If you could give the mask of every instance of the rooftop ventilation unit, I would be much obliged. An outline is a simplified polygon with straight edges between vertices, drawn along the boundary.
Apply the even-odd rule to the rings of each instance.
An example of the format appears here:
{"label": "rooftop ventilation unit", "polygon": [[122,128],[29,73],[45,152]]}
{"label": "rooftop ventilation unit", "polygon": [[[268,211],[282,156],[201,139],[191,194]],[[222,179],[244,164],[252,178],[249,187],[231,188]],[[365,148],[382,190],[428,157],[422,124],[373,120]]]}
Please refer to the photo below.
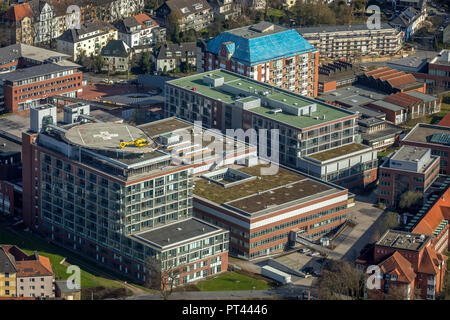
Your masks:
{"label": "rooftop ventilation unit", "polygon": [[274,109],[272,112],[275,114],[283,112],[282,111],[282,109],[280,108],[276,108],[278,109]]}

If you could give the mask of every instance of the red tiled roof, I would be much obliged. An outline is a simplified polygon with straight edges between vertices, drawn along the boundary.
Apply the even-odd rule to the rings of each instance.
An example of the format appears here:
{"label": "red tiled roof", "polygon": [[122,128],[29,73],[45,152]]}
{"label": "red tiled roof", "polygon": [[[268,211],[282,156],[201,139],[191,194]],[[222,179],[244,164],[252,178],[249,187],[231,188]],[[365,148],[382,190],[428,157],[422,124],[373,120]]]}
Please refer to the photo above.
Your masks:
{"label": "red tiled roof", "polygon": [[387,81],[394,87],[396,87],[414,83],[416,83],[416,80],[413,75],[409,74],[404,74],[403,76],[397,77],[393,79],[388,79]]}
{"label": "red tiled roof", "polygon": [[397,277],[397,281],[407,283],[411,283],[415,279],[416,275],[410,262],[405,258],[396,250],[391,256],[382,262],[378,264],[381,269],[383,273],[396,274],[398,278]]}
{"label": "red tiled roof", "polygon": [[367,77],[372,76],[378,73],[381,73],[392,69],[388,68],[389,67],[381,67],[383,68],[379,68],[371,71],[366,72],[365,74]]}
{"label": "red tiled roof", "polygon": [[450,113],[448,113],[443,117],[445,118],[442,118],[438,124],[439,126],[443,126],[450,127]]}
{"label": "red tiled roof", "polygon": [[158,26],[159,26],[157,22],[146,14],[142,13],[144,14],[139,14],[133,17],[137,20],[137,22],[141,24],[144,29],[146,28],[144,21],[151,20],[153,21],[153,26],[157,27]]}
{"label": "red tiled roof", "polygon": [[50,261],[48,257],[40,256],[39,257],[39,262],[51,273],[53,273],[52,267]]}
{"label": "red tiled roof", "polygon": [[404,108],[406,108],[422,101],[421,99],[401,92],[397,92],[399,93],[392,94],[388,96],[386,96],[383,100],[390,103],[395,104]]}
{"label": "red tiled roof", "polygon": [[32,17],[33,13],[28,3],[21,3],[23,4],[18,4],[11,7],[7,10],[4,16],[4,18],[8,20],[19,21],[23,19],[25,17]]}
{"label": "red tiled roof", "polygon": [[28,260],[23,261],[17,261],[16,264],[18,270],[17,275],[19,277],[29,277],[48,276],[52,276],[54,272],[52,272],[45,267],[44,266],[39,260]]}
{"label": "red tiled roof", "polygon": [[422,258],[419,265],[418,271],[422,273],[431,274],[437,274],[440,272],[439,267],[442,263],[444,261],[448,258],[437,252],[429,247],[426,247],[422,256]]}

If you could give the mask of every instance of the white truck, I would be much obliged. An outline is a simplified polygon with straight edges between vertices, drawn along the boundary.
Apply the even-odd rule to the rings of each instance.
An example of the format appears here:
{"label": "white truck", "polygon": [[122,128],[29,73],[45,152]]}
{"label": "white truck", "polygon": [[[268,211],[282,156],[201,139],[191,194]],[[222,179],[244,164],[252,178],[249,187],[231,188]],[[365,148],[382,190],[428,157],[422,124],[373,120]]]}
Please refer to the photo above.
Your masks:
{"label": "white truck", "polygon": [[270,266],[266,265],[267,266],[263,266],[261,270],[261,274],[266,277],[270,278],[279,282],[283,284],[286,284],[291,283],[291,275],[276,269]]}

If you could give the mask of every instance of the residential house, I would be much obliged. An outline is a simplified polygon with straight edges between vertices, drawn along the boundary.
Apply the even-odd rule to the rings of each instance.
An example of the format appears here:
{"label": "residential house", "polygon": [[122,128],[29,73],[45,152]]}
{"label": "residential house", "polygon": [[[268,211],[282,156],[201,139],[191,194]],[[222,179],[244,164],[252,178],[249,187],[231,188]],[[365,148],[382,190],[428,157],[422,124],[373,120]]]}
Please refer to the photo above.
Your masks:
{"label": "residential house", "polygon": [[35,28],[34,44],[45,42],[49,42],[53,39],[57,38],[60,34],[58,32],[58,18],[56,15],[54,7],[47,2],[40,0],[31,0],[29,4],[34,16],[34,30]]}
{"label": "residential house", "polygon": [[161,37],[165,38],[165,28],[161,28],[157,22],[146,14],[140,14],[135,16],[126,18],[120,21],[115,25],[118,30],[118,39],[124,41],[129,47],[133,48],[137,46],[144,46],[153,45],[157,43],[161,42]]}
{"label": "residential house", "polygon": [[240,0],[210,0],[208,1],[213,10],[214,14],[215,17],[223,20],[234,19],[235,19],[242,14],[242,4]]}
{"label": "residential house", "polygon": [[395,27],[401,31],[404,32],[406,41],[410,40],[413,35],[414,35],[416,31],[420,29],[427,16],[426,13],[415,9],[412,7],[408,7],[397,16],[392,19],[389,23],[394,27]]}
{"label": "residential house", "polygon": [[23,43],[27,44],[32,45],[34,40],[34,33],[33,20],[34,16],[29,4],[30,3],[23,3],[21,4],[13,5],[5,12],[1,18],[0,37],[0,44],[3,46],[18,43]]}
{"label": "residential house", "polygon": [[57,51],[70,55],[73,59],[73,61],[77,61],[79,57],[83,54],[86,56],[96,55],[100,53],[102,48],[107,44],[109,40],[118,39],[118,32],[113,26],[106,22],[99,21],[81,25],[81,29],[70,29],[65,31],[57,40]]}
{"label": "residential house", "polygon": [[105,47],[103,47],[101,51],[101,55],[104,60],[104,65],[103,69],[113,73],[120,72],[128,72],[131,63],[132,55],[132,50],[124,41],[120,40],[110,40]]}
{"label": "residential house", "polygon": [[7,255],[9,261],[6,262],[9,266],[10,262],[16,271],[14,287],[16,288],[15,295],[18,297],[50,298],[55,296],[54,291],[54,273],[49,258],[40,255],[36,252],[30,255],[28,255],[16,246],[8,245],[0,245],[0,257],[2,252]]}
{"label": "residential house", "polygon": [[253,10],[265,10],[266,6],[266,0],[243,0],[244,5]]}
{"label": "residential house", "polygon": [[197,53],[197,48],[195,42],[185,42],[187,43],[175,44],[166,44],[161,47],[159,51],[156,55],[156,69],[160,72],[173,71],[178,68],[181,69],[183,62],[184,64],[188,63],[191,67],[191,70],[195,70],[196,65]]}
{"label": "residential house", "polygon": [[191,29],[198,31],[205,28],[212,23],[214,16],[213,10],[206,0],[169,0],[156,10],[156,15],[164,19],[166,26],[170,23],[168,20],[171,13],[175,13],[175,16],[179,17],[178,24],[181,32]]}
{"label": "residential house", "polygon": [[0,246],[0,297],[17,297],[16,286],[17,269],[14,263],[14,258],[10,255],[8,251],[3,248],[3,246]]}

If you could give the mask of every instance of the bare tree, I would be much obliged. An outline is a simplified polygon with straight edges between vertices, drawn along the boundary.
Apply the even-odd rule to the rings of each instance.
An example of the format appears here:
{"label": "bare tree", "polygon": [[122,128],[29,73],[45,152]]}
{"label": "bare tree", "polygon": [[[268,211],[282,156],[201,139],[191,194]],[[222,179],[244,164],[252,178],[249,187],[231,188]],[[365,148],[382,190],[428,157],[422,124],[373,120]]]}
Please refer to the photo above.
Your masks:
{"label": "bare tree", "polygon": [[147,257],[146,262],[146,281],[145,286],[152,289],[158,290],[161,294],[163,296],[164,300],[168,300],[168,298],[172,293],[177,281],[179,278],[179,269],[167,263],[165,267],[159,258],[155,257]]}
{"label": "bare tree", "polygon": [[324,267],[318,282],[318,287],[319,291],[318,298],[324,300],[340,300],[349,299],[354,300],[363,298],[366,282],[366,275],[359,273],[354,266],[345,261],[333,260],[329,260]]}
{"label": "bare tree", "polygon": [[386,295],[386,300],[406,300],[407,298],[405,284],[392,284],[392,281],[388,292]]}

